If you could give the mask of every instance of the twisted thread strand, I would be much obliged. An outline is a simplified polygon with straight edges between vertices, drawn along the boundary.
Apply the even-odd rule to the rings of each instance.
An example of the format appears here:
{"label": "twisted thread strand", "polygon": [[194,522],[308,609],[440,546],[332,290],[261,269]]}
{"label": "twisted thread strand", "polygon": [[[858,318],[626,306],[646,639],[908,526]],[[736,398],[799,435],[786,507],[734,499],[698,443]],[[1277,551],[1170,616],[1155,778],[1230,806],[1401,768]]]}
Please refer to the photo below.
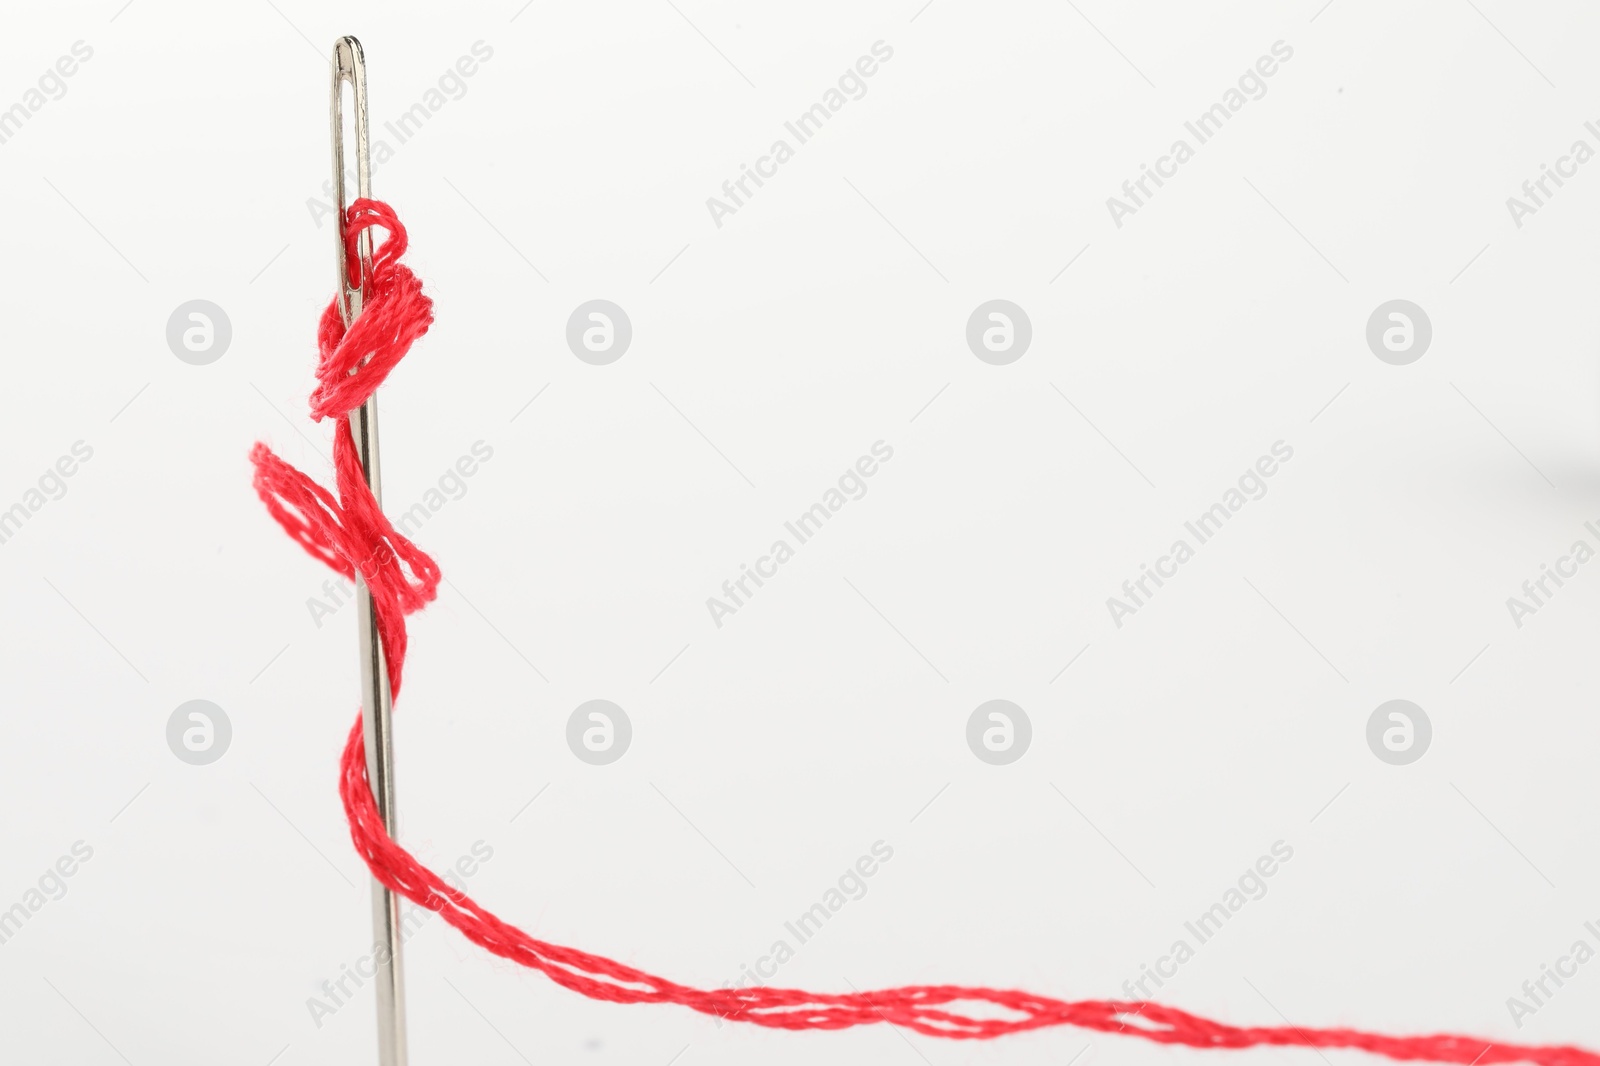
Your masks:
{"label": "twisted thread strand", "polygon": [[[342,755],[340,790],[355,847],[379,883],[443,917],[469,940],[497,955],[541,972],[558,984],[590,998],[618,1003],[672,1003],[712,1016],[783,1030],[836,1029],[884,1022],[932,1037],[982,1040],[1061,1024],[1199,1048],[1278,1046],[1360,1049],[1394,1059],[1464,1064],[1533,1063],[1543,1066],[1600,1066],[1600,1056],[1576,1047],[1510,1045],[1456,1035],[1396,1037],[1341,1028],[1235,1027],[1157,1003],[1115,1000],[1063,1001],[1018,990],[942,985],[909,986],[866,993],[837,994],[765,987],[707,990],[686,986],[596,954],[542,941],[505,922],[438,877],[387,834],[368,781],[361,719],[358,713]],[[389,206],[361,199],[349,207],[346,252],[354,260],[357,236],[376,227],[388,233],[373,257],[366,305],[347,330],[334,302],[322,315],[318,335],[320,357],[310,409],[314,420],[335,419],[336,496],[259,444],[251,450],[255,487],[271,515],[303,549],[349,580],[359,575],[371,592],[388,661],[392,694],[398,698],[407,648],[405,617],[435,599],[442,574],[432,559],[391,526],[365,483],[348,416],[370,396],[432,323],[432,305],[414,274],[398,260],[407,247],[406,232]]]}

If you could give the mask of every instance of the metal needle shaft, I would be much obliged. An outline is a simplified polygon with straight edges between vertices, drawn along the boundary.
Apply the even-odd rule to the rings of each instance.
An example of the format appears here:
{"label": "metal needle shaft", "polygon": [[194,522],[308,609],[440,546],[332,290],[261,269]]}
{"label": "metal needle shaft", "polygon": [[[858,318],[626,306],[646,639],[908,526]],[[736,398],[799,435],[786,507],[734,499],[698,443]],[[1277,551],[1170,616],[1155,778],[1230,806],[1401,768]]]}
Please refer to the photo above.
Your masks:
{"label": "metal needle shaft", "polygon": [[[366,230],[357,239],[358,280],[350,277],[352,265],[344,234],[346,218],[343,87],[347,81],[352,89],[357,196],[370,198],[370,150],[365,69],[361,45],[354,37],[341,37],[334,46],[331,103],[334,201],[339,213],[336,229],[340,310],[346,328],[360,313],[370,273],[372,246]],[[356,579],[363,725],[368,774],[379,814],[391,837],[396,831],[391,695],[385,654],[370,593],[358,572]],[[380,1066],[406,1066],[407,1056],[399,897],[375,880],[372,884],[376,1001]],[[376,395],[350,414],[351,429],[367,485],[381,505]]]}

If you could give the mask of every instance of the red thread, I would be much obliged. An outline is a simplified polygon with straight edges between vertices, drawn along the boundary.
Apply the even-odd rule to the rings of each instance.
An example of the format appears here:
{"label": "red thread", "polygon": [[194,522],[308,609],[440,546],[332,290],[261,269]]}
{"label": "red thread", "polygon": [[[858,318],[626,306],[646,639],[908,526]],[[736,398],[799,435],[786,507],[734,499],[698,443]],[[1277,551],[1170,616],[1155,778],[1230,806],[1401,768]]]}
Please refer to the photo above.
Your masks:
{"label": "red thread", "polygon": [[[343,751],[340,789],[355,846],[378,881],[422,907],[438,912],[472,942],[502,957],[540,971],[558,984],[591,998],[621,1003],[674,1003],[714,1016],[780,1029],[834,1029],[885,1022],[939,1038],[983,1039],[1059,1025],[1138,1036],[1155,1042],[1212,1048],[1240,1048],[1266,1045],[1361,1049],[1395,1059],[1467,1064],[1530,1062],[1547,1066],[1600,1066],[1600,1056],[1576,1047],[1511,1045],[1454,1035],[1396,1037],[1341,1028],[1234,1027],[1156,1003],[1109,1000],[1062,1001],[1022,991],[945,985],[903,987],[868,993],[833,994],[765,987],[707,990],[682,985],[598,955],[536,939],[498,918],[429,870],[386,834],[368,782],[362,728],[359,714]],[[432,322],[432,306],[413,273],[397,261],[406,247],[406,233],[387,204],[360,199],[349,207],[348,248],[353,256],[355,235],[375,226],[388,232],[373,260],[367,304],[349,330],[344,329],[335,302],[323,313],[319,331],[318,385],[311,398],[313,419],[334,418],[337,498],[259,443],[253,448],[254,486],[274,518],[306,551],[349,579],[358,572],[371,590],[388,659],[392,692],[398,698],[406,649],[405,617],[434,599],[441,574],[434,561],[391,526],[365,484],[347,416],[370,396]],[[963,1004],[1000,1008],[1011,1017],[982,1017]]]}

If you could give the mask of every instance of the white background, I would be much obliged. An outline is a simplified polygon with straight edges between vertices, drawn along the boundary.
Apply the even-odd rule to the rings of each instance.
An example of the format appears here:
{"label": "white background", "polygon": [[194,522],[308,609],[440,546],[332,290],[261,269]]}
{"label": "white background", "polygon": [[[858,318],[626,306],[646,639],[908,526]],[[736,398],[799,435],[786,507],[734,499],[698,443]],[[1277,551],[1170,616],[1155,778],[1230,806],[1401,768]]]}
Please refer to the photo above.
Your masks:
{"label": "white background", "polygon": [[[835,991],[945,982],[1021,987],[1063,999],[1112,997],[1278,839],[1295,856],[1159,998],[1234,1024],[1336,1026],[1600,1047],[1600,963],[1591,963],[1518,1031],[1504,1001],[1600,920],[1594,648],[1600,567],[1588,566],[1519,630],[1504,602],[1600,518],[1595,313],[1600,164],[1590,164],[1518,229],[1504,202],[1600,117],[1592,46],[1600,19],[1584,6],[1475,3],[985,4],[467,4],[106,2],[12,7],[0,40],[0,108],[12,105],[79,39],[94,56],[0,151],[5,386],[0,389],[0,506],[10,507],[78,439],[95,455],[0,551],[4,732],[0,761],[0,909],[12,905],[79,839],[94,856],[0,951],[0,1040],[13,1063],[342,1063],[374,1060],[371,989],[316,1026],[306,1001],[369,947],[368,890],[335,794],[337,753],[358,701],[353,608],[314,625],[307,603],[328,576],[274,527],[249,487],[248,447],[260,438],[327,482],[327,430],[306,420],[317,317],[333,289],[332,233],[306,206],[328,177],[327,52],[343,32],[365,42],[375,125],[408,109],[480,39],[494,56],[373,179],[407,224],[438,322],[381,393],[386,500],[403,510],[480,439],[494,456],[418,534],[450,582],[412,626],[413,654],[397,716],[402,841],[440,866],[486,842],[472,894],[523,929],[705,987],[734,979],[878,839],[895,856],[773,982]],[[725,1025],[681,1009],[591,1003],[480,952],[435,919],[407,945],[414,1063],[1187,1063],[1223,1056],[1059,1028],[977,1045],[867,1028],[804,1035]],[[1104,603],[1280,439],[1295,457],[1138,615],[1115,628]],[[880,439],[895,457],[743,610],[716,629],[704,603]],[[1143,209],[1116,227],[1105,202],[1281,39],[1294,57]],[[735,215],[715,226],[704,204],[881,39],[894,58]],[[573,707],[614,699],[633,720],[632,749],[606,768],[580,763],[563,737]],[[626,308],[635,339],[616,364],[591,367],[567,350],[566,317],[595,297]],[[1035,737],[1020,762],[986,766],[966,746],[967,716],[995,697],[1026,708]],[[1009,367],[979,362],[963,338],[972,309],[1000,297],[1028,311],[1033,345]],[[1387,766],[1366,747],[1367,717],[1396,697],[1424,707],[1435,737],[1420,762]],[[1363,336],[1374,307],[1400,297],[1426,309],[1434,342],[1408,367],[1381,363]],[[190,767],[167,749],[166,719],[191,698],[219,703],[235,732],[222,760]],[[168,315],[192,298],[224,307],[234,339],[213,365],[179,362],[164,339]],[[1314,1052],[1281,1048],[1227,1057],[1307,1064]]]}

